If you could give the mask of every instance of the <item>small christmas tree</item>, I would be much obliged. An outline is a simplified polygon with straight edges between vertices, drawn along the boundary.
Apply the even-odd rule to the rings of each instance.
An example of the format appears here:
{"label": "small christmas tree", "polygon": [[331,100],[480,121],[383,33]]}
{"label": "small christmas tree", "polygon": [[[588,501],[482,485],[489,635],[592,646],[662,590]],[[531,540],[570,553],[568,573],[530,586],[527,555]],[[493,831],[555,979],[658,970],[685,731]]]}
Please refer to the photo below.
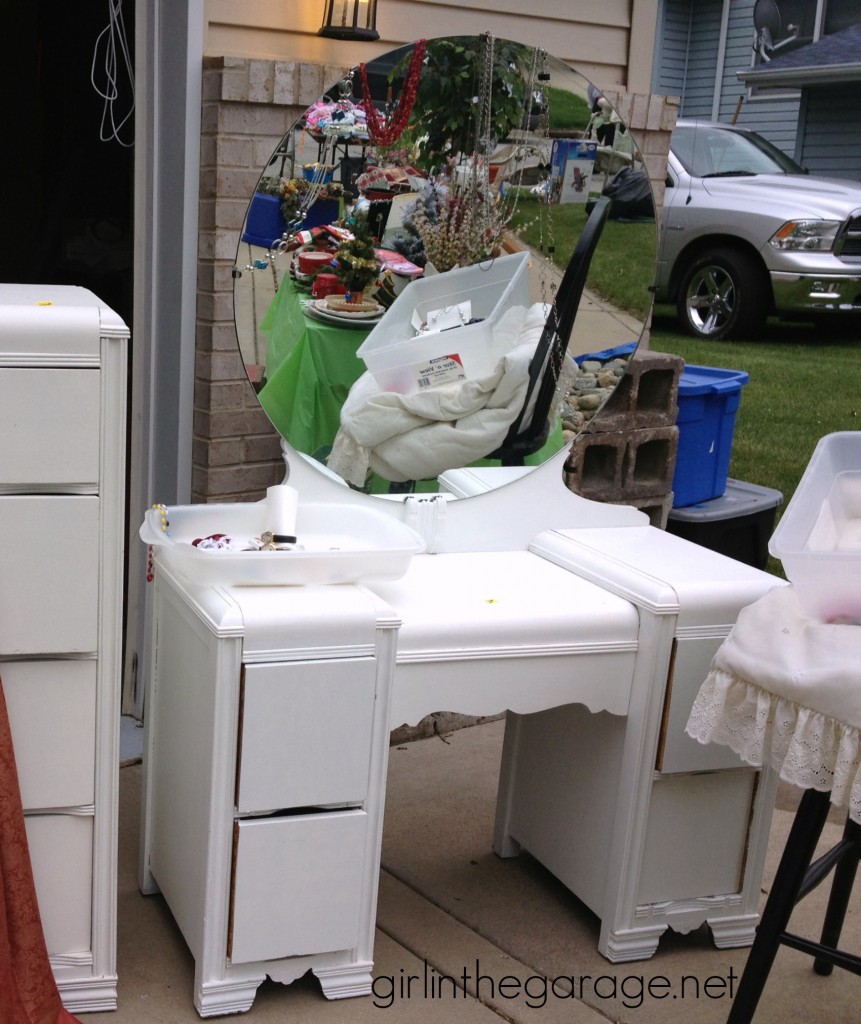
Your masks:
{"label": "small christmas tree", "polygon": [[367,215],[360,211],[350,218],[348,226],[354,237],[341,244],[335,254],[335,272],[340,281],[347,289],[347,302],[362,302],[362,292],[377,280],[380,268],[376,257],[374,240],[369,225]]}

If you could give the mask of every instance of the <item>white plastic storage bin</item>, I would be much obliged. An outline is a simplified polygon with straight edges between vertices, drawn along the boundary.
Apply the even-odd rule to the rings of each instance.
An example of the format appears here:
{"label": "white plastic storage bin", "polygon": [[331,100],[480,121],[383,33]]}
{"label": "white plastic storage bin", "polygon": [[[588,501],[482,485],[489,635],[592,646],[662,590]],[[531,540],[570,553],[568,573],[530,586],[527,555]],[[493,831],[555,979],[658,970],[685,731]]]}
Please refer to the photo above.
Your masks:
{"label": "white plastic storage bin", "polygon": [[[496,361],[490,350],[490,336],[494,324],[506,309],[515,306],[528,306],[530,302],[528,276],[530,253],[522,252],[410,282],[357,350],[382,390],[411,394],[430,384],[460,378],[474,379],[492,371]],[[415,313],[423,323],[430,312],[469,301],[471,317],[482,321],[445,330],[417,334],[412,321]]]}
{"label": "white plastic storage bin", "polygon": [[769,543],[770,554],[781,560],[787,576],[795,586],[805,611],[812,617],[825,621],[844,620],[861,620],[861,430],[829,434],[820,439],[795,492]]}

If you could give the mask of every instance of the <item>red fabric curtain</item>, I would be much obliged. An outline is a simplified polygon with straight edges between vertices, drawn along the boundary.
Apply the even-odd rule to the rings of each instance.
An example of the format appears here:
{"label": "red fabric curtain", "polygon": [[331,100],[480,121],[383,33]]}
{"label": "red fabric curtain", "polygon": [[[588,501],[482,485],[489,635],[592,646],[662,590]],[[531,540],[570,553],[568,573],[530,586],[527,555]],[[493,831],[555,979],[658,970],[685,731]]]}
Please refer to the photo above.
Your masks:
{"label": "red fabric curtain", "polygon": [[22,803],[5,698],[0,679],[0,1020],[5,1024],[79,1024],[78,1020],[63,1008],[50,965],[37,902],[26,836]]}

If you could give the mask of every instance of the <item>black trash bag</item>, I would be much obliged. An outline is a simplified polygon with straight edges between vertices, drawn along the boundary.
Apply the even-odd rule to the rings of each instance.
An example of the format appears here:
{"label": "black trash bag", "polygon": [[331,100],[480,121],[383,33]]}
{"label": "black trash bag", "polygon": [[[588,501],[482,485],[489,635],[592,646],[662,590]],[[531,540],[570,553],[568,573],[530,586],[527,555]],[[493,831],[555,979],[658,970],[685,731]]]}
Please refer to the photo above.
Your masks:
{"label": "black trash bag", "polygon": [[612,199],[610,218],[620,220],[654,220],[655,212],[649,179],[645,170],[636,170],[630,167],[623,167],[615,173],[605,185],[602,191],[603,195]]}

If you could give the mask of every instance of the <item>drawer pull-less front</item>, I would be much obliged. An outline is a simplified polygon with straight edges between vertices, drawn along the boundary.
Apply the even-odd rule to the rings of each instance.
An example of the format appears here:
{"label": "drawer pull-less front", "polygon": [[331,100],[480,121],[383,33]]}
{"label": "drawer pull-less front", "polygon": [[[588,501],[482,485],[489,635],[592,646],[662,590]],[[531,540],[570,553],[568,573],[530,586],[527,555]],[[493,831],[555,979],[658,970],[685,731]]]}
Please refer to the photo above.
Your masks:
{"label": "drawer pull-less front", "polygon": [[367,794],[374,702],[376,665],[374,659],[365,658],[245,666],[236,809],[243,815],[300,806],[361,803]]}
{"label": "drawer pull-less front", "polygon": [[357,944],[363,891],[367,814],[362,811],[345,811],[241,821],[236,824],[229,957],[234,964],[352,948]]}
{"label": "drawer pull-less front", "polygon": [[100,543],[100,498],[93,496],[67,496],[63,495],[21,496],[11,495],[0,500],[0,536],[4,537],[3,571],[0,575],[0,655],[95,652],[98,646]]}

